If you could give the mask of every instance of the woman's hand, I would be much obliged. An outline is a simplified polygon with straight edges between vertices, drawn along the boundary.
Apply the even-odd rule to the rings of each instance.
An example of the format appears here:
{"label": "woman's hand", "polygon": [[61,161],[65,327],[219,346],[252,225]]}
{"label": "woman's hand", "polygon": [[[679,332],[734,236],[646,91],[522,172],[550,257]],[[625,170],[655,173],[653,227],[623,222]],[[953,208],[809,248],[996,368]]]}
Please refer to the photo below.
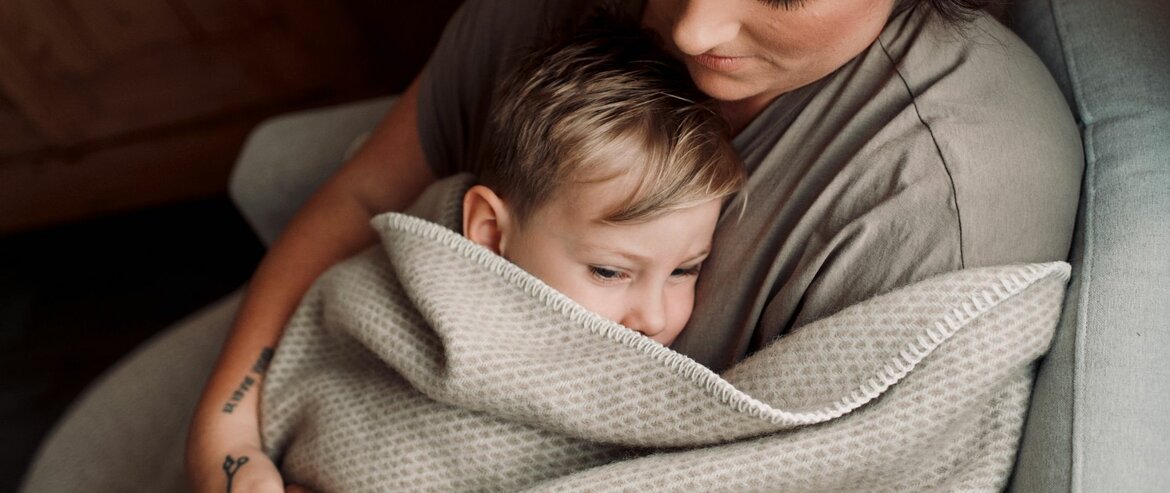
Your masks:
{"label": "woman's hand", "polygon": [[[260,450],[254,447],[241,447],[224,454],[217,460],[212,460],[210,455],[200,462],[199,469],[189,472],[196,493],[223,493],[282,493],[286,491],[280,474],[274,463]],[[290,491],[308,491],[295,489]]]}

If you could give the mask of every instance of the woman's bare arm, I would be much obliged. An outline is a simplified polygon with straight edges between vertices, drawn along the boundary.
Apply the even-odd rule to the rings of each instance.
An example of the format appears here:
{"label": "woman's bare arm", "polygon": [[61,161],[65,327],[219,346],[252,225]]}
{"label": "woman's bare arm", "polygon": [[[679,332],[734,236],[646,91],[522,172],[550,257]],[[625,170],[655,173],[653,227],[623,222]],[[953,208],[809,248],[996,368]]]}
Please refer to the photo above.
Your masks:
{"label": "woman's bare arm", "polygon": [[[417,78],[386,116],[352,160],[342,167],[300,210],[263,259],[253,277],[235,321],[196,410],[187,445],[187,470],[196,491],[223,491],[231,475],[233,491],[284,491],[278,474],[260,451],[258,412],[259,388],[267,361],[295,307],[314,280],[329,267],[377,241],[368,221],[374,214],[406,208],[436,178],[427,163],[418,137],[416,100],[418,82]],[[228,455],[237,466],[228,467]],[[240,457],[249,457],[241,465]]]}

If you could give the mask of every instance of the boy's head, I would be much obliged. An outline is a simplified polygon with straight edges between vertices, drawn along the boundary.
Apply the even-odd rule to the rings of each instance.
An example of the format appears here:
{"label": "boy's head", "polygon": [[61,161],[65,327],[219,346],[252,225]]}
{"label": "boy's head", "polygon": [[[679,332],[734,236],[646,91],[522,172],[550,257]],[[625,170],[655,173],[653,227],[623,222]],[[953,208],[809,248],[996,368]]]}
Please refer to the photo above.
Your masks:
{"label": "boy's head", "polygon": [[660,50],[634,23],[597,18],[566,39],[547,43],[521,60],[498,90],[478,171],[480,185],[469,191],[464,201],[464,232],[470,239],[492,249],[591,310],[669,345],[689,318],[698,266],[707,254],[723,198],[741,189],[745,176],[723,121],[703,102],[707,98],[691,85],[686,69]]}
{"label": "boy's head", "polygon": [[669,57],[633,20],[610,14],[595,16],[563,38],[546,41],[513,64],[510,73],[498,87],[480,158],[475,165],[479,181],[504,199],[521,221],[565,186],[606,181],[621,176],[635,176],[639,188],[614,205],[604,219],[617,223],[643,220],[710,199],[730,195],[739,189],[744,178],[740,161],[730,143],[727,126],[706,103],[709,98],[693,86],[685,66]]}

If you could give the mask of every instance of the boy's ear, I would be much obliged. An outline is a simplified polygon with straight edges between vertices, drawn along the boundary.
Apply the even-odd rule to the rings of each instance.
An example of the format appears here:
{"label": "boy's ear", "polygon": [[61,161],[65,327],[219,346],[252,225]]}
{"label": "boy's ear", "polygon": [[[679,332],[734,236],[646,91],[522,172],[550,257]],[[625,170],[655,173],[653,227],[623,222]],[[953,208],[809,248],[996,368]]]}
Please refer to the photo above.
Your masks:
{"label": "boy's ear", "polygon": [[475,185],[466,192],[463,202],[463,228],[464,236],[474,242],[491,250],[497,254],[501,254],[501,244],[511,227],[510,212],[505,203],[490,189],[481,185]]}

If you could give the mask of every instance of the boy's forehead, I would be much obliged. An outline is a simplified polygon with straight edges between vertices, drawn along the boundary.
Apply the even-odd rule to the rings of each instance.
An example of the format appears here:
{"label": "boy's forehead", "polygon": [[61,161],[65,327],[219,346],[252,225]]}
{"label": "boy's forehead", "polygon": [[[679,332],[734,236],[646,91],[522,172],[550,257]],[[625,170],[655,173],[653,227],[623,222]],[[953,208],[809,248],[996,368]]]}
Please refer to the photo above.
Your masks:
{"label": "boy's forehead", "polygon": [[611,204],[606,204],[603,197],[596,197],[590,198],[589,194],[575,191],[561,191],[535,207],[530,217],[545,226],[554,226],[558,229],[567,228],[571,230],[587,230],[604,224],[605,212],[611,208]]}
{"label": "boy's forehead", "polygon": [[708,203],[662,215],[646,221],[615,224],[604,220],[626,194],[613,192],[614,187],[587,184],[574,190],[559,194],[536,210],[534,226],[576,251],[620,256],[642,262],[651,262],[660,254],[694,256],[704,254],[709,247],[720,204],[717,198]]}
{"label": "boy's forehead", "polygon": [[602,225],[608,224],[605,220],[614,211],[637,193],[639,186],[638,178],[632,173],[627,172],[599,176],[591,181],[574,181],[558,185],[547,201],[536,208],[537,214],[542,210],[547,211],[554,220],[569,221]]}

